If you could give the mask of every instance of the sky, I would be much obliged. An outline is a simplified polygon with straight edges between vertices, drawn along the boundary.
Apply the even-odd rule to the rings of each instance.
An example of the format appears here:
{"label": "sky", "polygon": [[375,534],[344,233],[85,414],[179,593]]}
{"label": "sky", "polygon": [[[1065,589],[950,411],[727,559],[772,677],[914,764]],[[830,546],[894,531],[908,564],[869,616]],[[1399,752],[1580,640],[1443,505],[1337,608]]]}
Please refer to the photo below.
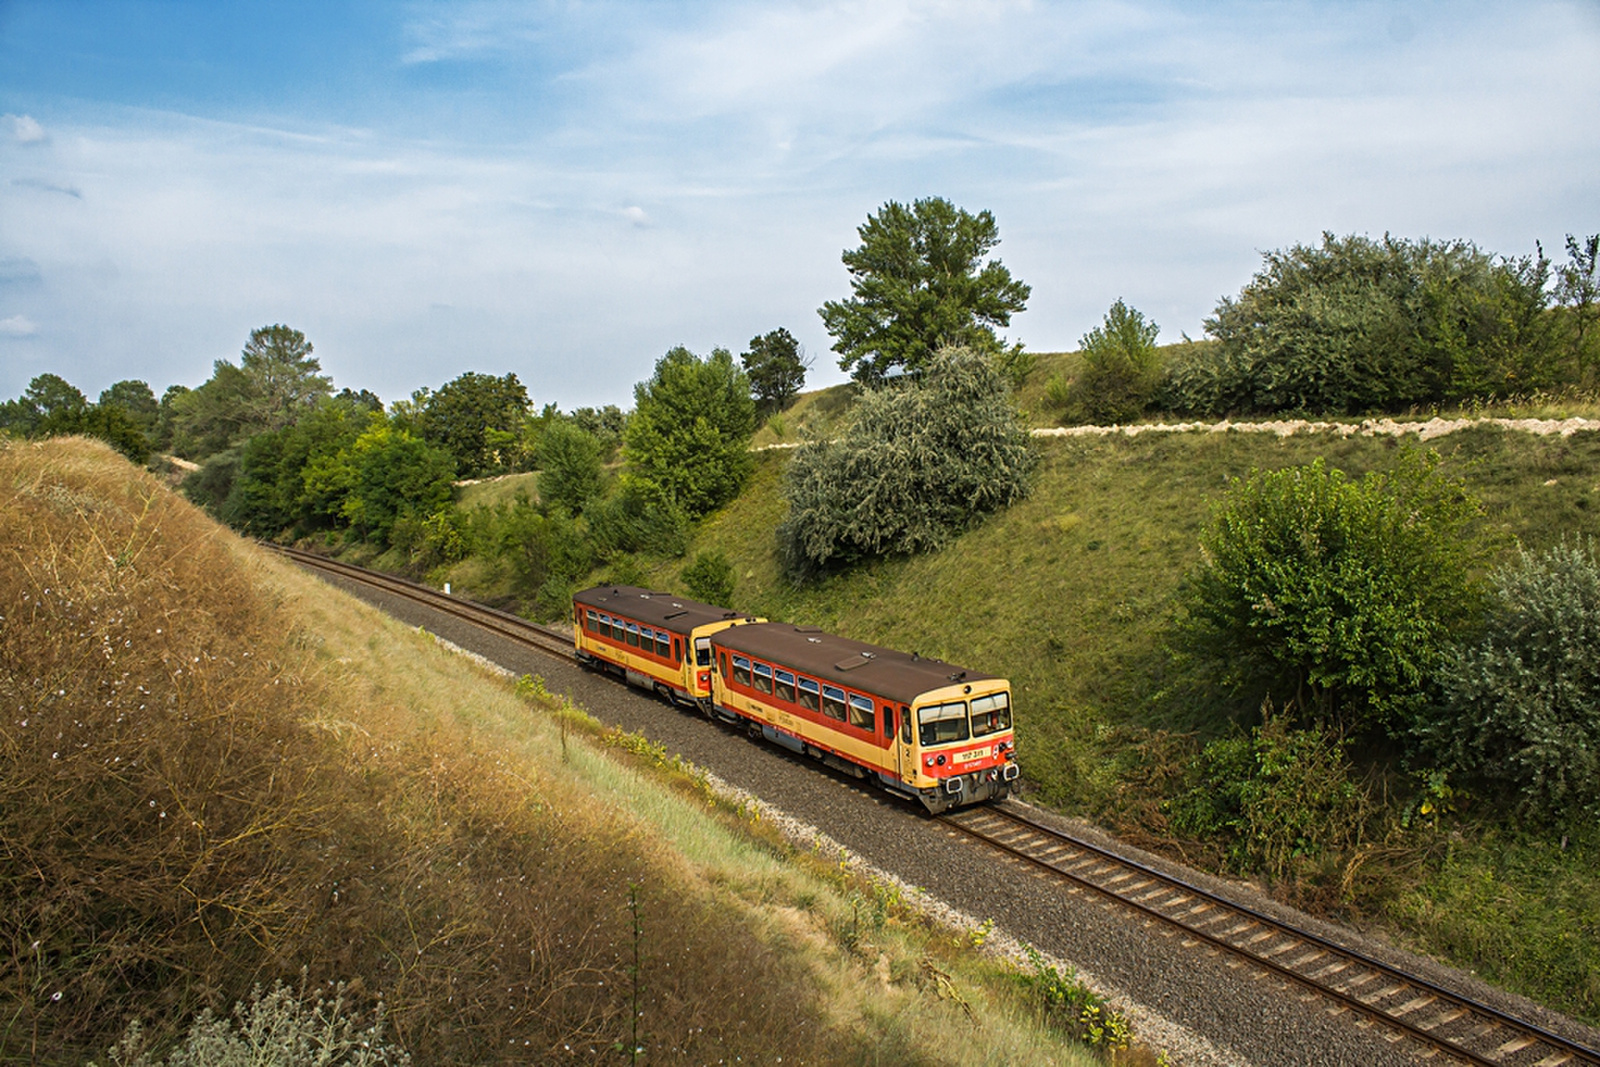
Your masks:
{"label": "sky", "polygon": [[1159,323],[1163,342],[1202,335],[1204,319],[1260,267],[1262,253],[1336,233],[1467,239],[1498,255],[1561,254],[1565,236],[1600,230],[1600,3],[852,2],[626,2],[473,0],[455,3],[0,0],[0,399],[17,396],[37,373],[60,373],[92,398],[117,379],[198,386],[219,359],[237,360],[252,328],[281,322],[303,331],[337,387],[366,388],[391,401],[467,372],[516,373],[536,404],[631,406],[633,387],[673,345],[744,352],[753,336],[784,326],[815,360],[808,388],[845,380],[816,309],[851,292],[840,254],[859,243],[857,228],[885,203],[940,195],[969,211],[991,210],[1000,228],[996,255],[1033,293],[1003,335],[1036,351],[1072,350],[1119,297]]}

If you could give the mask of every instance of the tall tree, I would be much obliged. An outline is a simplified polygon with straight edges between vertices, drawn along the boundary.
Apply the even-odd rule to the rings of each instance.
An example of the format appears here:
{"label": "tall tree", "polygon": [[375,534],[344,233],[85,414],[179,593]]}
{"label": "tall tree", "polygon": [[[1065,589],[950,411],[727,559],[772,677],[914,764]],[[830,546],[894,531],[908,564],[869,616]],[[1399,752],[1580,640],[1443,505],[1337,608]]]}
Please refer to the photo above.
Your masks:
{"label": "tall tree", "polygon": [[1588,351],[1594,347],[1594,323],[1600,312],[1600,233],[1580,239],[1568,234],[1566,238],[1567,263],[1557,268],[1555,295],[1558,302],[1567,309],[1572,321],[1573,349],[1580,377],[1585,377],[1600,360]]}
{"label": "tall tree", "polygon": [[101,392],[98,401],[98,407],[119,406],[133,423],[147,438],[153,437],[156,431],[160,412],[159,404],[150,386],[142,380],[121,380]]}
{"label": "tall tree", "polygon": [[320,399],[331,394],[331,379],[319,373],[321,364],[312,355],[313,347],[301,331],[279,324],[253,329],[242,353],[241,366],[252,384],[253,417],[249,420],[254,429],[276,430],[294,421]]}
{"label": "tall tree", "polygon": [[754,465],[747,448],[756,423],[748,378],[726,349],[717,348],[704,360],[682,346],[676,346],[658,361],[652,378],[635,386],[635,409],[625,425],[625,455],[636,479],[653,489],[664,500],[695,518],[721,505],[737,494]]}
{"label": "tall tree", "polygon": [[[530,402],[526,390],[513,372],[500,377],[468,371],[425,396],[421,391],[412,398],[421,405],[419,422],[424,440],[451,453],[462,477],[477,477],[487,473],[514,468],[521,457],[522,428],[529,416]],[[400,426],[411,424],[408,412],[396,410]]]}
{"label": "tall tree", "polygon": [[770,414],[783,410],[795,399],[804,383],[806,373],[811,364],[799,343],[787,329],[780,327],[768,333],[752,338],[748,350],[740,356],[741,362],[750,380],[752,391],[762,414]]}
{"label": "tall tree", "polygon": [[857,231],[862,244],[841,254],[851,276],[852,298],[827,302],[818,310],[840,356],[840,366],[865,383],[879,381],[895,366],[919,370],[941,346],[963,346],[994,355],[1002,349],[994,328],[1008,326],[1012,315],[1023,310],[1032,291],[997,260],[984,260],[999,242],[997,223],[987,209],[974,216],[942,198],[928,198],[907,206],[890,200]]}

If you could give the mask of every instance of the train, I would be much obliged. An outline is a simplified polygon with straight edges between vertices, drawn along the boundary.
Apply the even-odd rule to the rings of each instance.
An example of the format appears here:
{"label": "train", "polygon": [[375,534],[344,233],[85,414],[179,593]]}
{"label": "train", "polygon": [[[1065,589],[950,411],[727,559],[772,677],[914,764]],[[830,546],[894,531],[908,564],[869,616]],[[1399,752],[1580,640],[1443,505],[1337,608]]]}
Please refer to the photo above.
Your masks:
{"label": "train", "polygon": [[612,584],[583,590],[573,597],[574,644],[577,661],[747,732],[918,802],[931,813],[1008,797],[1019,779],[1009,681],[913,653],[904,653],[800,625],[773,621],[668,593]]}

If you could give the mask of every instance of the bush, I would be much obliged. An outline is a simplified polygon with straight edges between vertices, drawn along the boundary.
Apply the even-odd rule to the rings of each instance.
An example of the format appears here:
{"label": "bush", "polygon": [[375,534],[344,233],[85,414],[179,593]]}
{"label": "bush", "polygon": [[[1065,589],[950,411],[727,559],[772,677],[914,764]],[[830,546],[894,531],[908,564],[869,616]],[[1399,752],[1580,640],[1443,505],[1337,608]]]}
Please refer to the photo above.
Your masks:
{"label": "bush", "polygon": [[1479,524],[1480,509],[1462,488],[1438,474],[1436,454],[1424,459],[1406,451],[1391,472],[1372,472],[1356,483],[1322,462],[1234,479],[1201,538],[1203,563],[1189,579],[1181,641],[1229,689],[1255,702],[1272,693],[1319,718],[1404,733],[1447,646],[1472,613],[1477,589],[1472,572],[1487,548]]}
{"label": "bush", "polygon": [[1160,327],[1118,299],[1107,313],[1102,324],[1083,337],[1080,344],[1085,360],[1070,398],[1091,421],[1117,423],[1130,421],[1142,414],[1150,402],[1160,381],[1161,367],[1155,343]]}
{"label": "bush", "polygon": [[1209,742],[1195,762],[1193,787],[1166,804],[1173,828],[1198,837],[1220,839],[1232,868],[1240,873],[1262,872],[1277,880],[1293,874],[1302,860],[1315,860],[1349,850],[1357,843],[1369,800],[1353,780],[1342,742],[1320,729],[1294,730],[1265,704],[1262,724],[1249,733]]}
{"label": "bush", "polygon": [[787,475],[788,515],[777,532],[788,573],[799,579],[830,566],[874,556],[918,552],[935,549],[988,513],[1024,498],[1037,458],[1013,407],[1007,387],[989,356],[967,349],[943,349],[923,374],[863,394],[838,439],[809,442],[797,451]]}
{"label": "bush", "polygon": [[1576,369],[1563,367],[1547,309],[1548,262],[1542,258],[1498,258],[1465,241],[1441,242],[1324,234],[1322,244],[1266,253],[1262,268],[1237,297],[1224,297],[1205,327],[1219,347],[1197,351],[1175,371],[1166,392],[1172,408],[1210,415],[1288,411],[1355,413],[1527,393],[1573,378]]}
{"label": "bush", "polygon": [[1522,552],[1518,561],[1493,575],[1484,630],[1479,640],[1457,646],[1441,669],[1442,697],[1423,725],[1424,736],[1444,763],[1514,792],[1523,812],[1554,820],[1591,819],[1600,812],[1600,569],[1591,544],[1564,544],[1539,553]]}
{"label": "bush", "polygon": [[602,444],[597,438],[572,421],[563,419],[554,422],[541,436],[536,451],[536,461],[539,467],[538,490],[541,501],[561,506],[574,515],[581,513],[591,500],[600,495],[603,485]]}
{"label": "bush", "polygon": [[704,360],[680,345],[658,360],[652,378],[635,386],[635,410],[627,420],[624,435],[624,452],[634,478],[661,500],[695,519],[737,496],[754,465],[747,447],[755,429],[755,403],[750,394],[750,380],[725,349],[716,349]]}
{"label": "bush", "polygon": [[725,554],[720,551],[700,552],[682,573],[682,579],[690,596],[703,602],[719,606],[732,607],[735,579],[733,568]]}

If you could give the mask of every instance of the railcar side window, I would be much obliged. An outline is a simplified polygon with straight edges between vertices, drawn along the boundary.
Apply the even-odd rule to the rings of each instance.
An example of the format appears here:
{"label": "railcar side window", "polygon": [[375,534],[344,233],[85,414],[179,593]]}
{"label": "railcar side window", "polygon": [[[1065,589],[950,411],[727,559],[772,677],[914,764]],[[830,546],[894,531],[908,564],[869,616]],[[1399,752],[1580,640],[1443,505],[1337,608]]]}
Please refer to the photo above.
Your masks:
{"label": "railcar side window", "polygon": [[733,659],[733,681],[743,685],[751,685],[751,661],[745,658],[736,656]]}
{"label": "railcar side window", "polygon": [[949,703],[922,707],[919,711],[920,741],[923,746],[950,743],[969,739],[967,705],[963,700]]}
{"label": "railcar side window", "polygon": [[724,679],[728,678],[729,674],[728,669],[728,657],[726,651],[720,655],[721,667],[721,674]]}
{"label": "railcar side window", "polygon": [[586,610],[587,629],[592,632],[599,632],[599,625],[597,613],[593,610]]}
{"label": "railcar side window", "polygon": [[851,725],[868,731],[875,731],[876,725],[874,707],[871,699],[851,693],[848,700],[849,706],[849,721]]}
{"label": "railcar side window", "polygon": [[842,721],[846,718],[845,694],[843,690],[830,686],[823,686],[822,698],[822,710],[824,714],[831,718]]}
{"label": "railcar side window", "polygon": [[818,682],[801,676],[798,680],[798,704],[805,709],[816,713],[820,708],[819,695],[820,691]]}
{"label": "railcar side window", "polygon": [[883,736],[891,739],[894,735],[894,715],[892,706],[886,704],[881,707],[882,717]]}
{"label": "railcar side window", "polygon": [[975,698],[971,702],[971,714],[972,736],[981,737],[1011,728],[1011,719],[1008,693],[999,693]]}
{"label": "railcar side window", "polygon": [[676,638],[673,639],[671,657],[674,662],[685,662],[682,649],[681,642]]}
{"label": "railcar side window", "polygon": [[665,659],[670,657],[671,648],[670,635],[666,632],[658,630],[655,636],[656,654]]}
{"label": "railcar side window", "polygon": [[779,699],[790,702],[795,701],[795,675],[784,670],[775,670],[775,686],[774,693]]}
{"label": "railcar side window", "polygon": [[772,668],[765,664],[757,662],[754,666],[754,686],[758,691],[768,694],[772,693]]}
{"label": "railcar side window", "polygon": [[637,624],[628,621],[625,625],[626,642],[631,646],[637,647],[639,644],[639,628]]}

